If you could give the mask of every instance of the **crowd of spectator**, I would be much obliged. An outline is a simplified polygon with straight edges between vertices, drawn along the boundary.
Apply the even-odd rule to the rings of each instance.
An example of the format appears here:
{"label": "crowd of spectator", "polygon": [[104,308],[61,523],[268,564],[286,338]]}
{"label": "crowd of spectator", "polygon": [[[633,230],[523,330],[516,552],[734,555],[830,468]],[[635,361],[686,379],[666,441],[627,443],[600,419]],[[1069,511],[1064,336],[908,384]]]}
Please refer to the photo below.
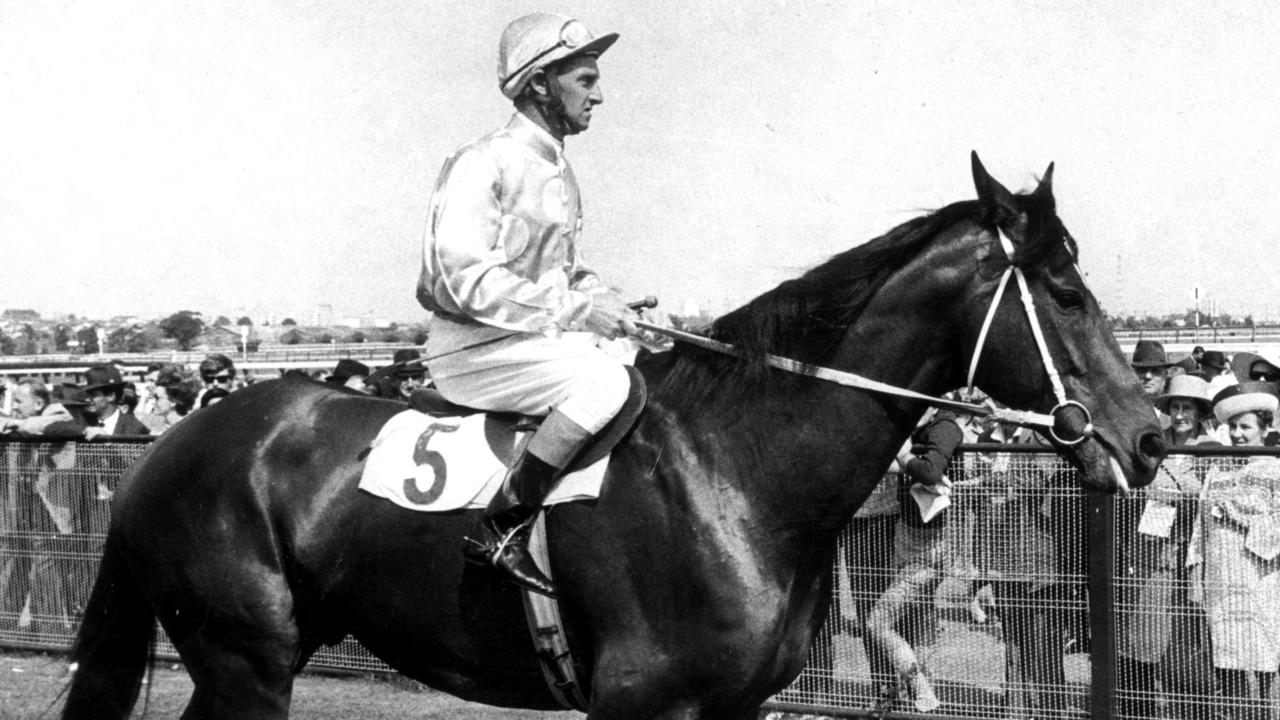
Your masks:
{"label": "crowd of spectator", "polygon": [[[1176,451],[1189,446],[1263,447],[1280,445],[1273,418],[1280,398],[1280,353],[1227,352],[1201,348],[1182,358],[1170,358],[1158,342],[1139,341],[1130,360],[1173,454],[1164,462],[1154,483],[1117,504],[1117,675],[1119,714],[1126,718],[1264,717],[1280,659],[1280,461],[1277,457],[1189,456]],[[879,487],[854,517],[846,550],[853,611],[836,606],[830,628],[861,635],[881,703],[927,713],[940,705],[917,651],[936,637],[938,588],[945,575],[967,578],[961,601],[973,623],[986,623],[989,609],[977,598],[986,597],[1003,630],[1009,683],[1033,717],[1066,717],[1079,713],[1066,689],[1065,654],[1088,648],[1084,578],[1087,557],[1083,501],[1068,471],[1049,457],[966,452],[959,461],[963,480],[957,483],[917,467],[930,448],[916,434]],[[958,420],[965,442],[1047,444],[1037,433],[984,420]],[[945,498],[931,520],[921,521],[939,495]],[[948,524],[948,532],[926,530]]]}
{"label": "crowd of spectator", "polygon": [[[63,377],[47,382],[38,378],[6,378],[0,386],[0,433],[21,436],[45,436],[52,429],[58,438],[91,440],[117,436],[160,435],[190,413],[214,404],[261,379],[259,375],[238,372],[233,360],[223,354],[211,354],[193,369],[180,364],[151,363],[133,380],[116,364],[95,365],[85,370],[82,384]],[[390,363],[376,371],[363,362],[346,358],[338,360],[331,371],[287,370],[281,375],[329,384],[354,392],[407,402],[413,391],[427,383],[427,370],[417,349],[407,348],[396,351]]]}
{"label": "crowd of spectator", "polygon": [[[102,443],[106,440],[161,435],[193,413],[200,412],[259,380],[256,375],[239,372],[230,357],[213,353],[192,369],[178,364],[151,364],[134,377],[115,364],[95,365],[84,371],[81,382],[60,378],[49,382],[32,376],[0,383],[0,438],[36,441],[0,444],[0,506],[0,633],[63,634],[73,629],[92,580],[95,552],[83,545],[104,532],[113,485],[132,454],[111,452],[120,448]],[[427,371],[416,349],[397,350],[390,364],[375,371],[359,361],[342,359],[329,371],[284,373],[301,381],[407,402],[414,391],[425,383]]]}

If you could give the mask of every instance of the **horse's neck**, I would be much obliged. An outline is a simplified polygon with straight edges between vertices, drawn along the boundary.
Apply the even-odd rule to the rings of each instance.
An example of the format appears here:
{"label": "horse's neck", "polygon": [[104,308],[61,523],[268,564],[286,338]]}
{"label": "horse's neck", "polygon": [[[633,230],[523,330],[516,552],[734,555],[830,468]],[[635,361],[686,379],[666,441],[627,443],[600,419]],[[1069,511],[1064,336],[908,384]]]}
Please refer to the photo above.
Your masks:
{"label": "horse's neck", "polygon": [[[879,481],[926,408],[922,403],[840,387],[815,379],[805,381],[800,392],[782,388],[760,405],[759,420],[772,428],[768,436],[754,438],[755,442],[767,443],[773,476],[759,479],[773,493],[782,493],[787,502],[774,505],[775,512],[785,514],[801,508],[817,521],[804,531],[815,534],[804,541],[823,542],[831,532],[840,530]],[[956,337],[944,305],[951,299],[947,294],[933,291],[925,285],[939,280],[926,265],[906,269],[890,279],[848,331],[831,364],[864,377],[934,396],[959,384],[956,374]]]}

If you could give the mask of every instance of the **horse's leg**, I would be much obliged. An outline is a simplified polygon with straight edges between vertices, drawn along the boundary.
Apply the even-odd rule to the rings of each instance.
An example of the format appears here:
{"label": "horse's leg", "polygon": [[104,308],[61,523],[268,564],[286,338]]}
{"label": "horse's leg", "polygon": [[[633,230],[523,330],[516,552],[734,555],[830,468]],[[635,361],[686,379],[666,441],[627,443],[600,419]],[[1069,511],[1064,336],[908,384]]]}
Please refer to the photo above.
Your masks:
{"label": "horse's leg", "polygon": [[225,601],[203,609],[198,625],[177,646],[195,687],[191,700],[182,716],[183,720],[243,719],[248,720],[282,720],[288,716],[293,680],[300,649],[300,633],[295,620],[293,599],[282,575],[274,574],[266,578],[249,575],[236,581],[227,582],[223,590],[211,596]]}

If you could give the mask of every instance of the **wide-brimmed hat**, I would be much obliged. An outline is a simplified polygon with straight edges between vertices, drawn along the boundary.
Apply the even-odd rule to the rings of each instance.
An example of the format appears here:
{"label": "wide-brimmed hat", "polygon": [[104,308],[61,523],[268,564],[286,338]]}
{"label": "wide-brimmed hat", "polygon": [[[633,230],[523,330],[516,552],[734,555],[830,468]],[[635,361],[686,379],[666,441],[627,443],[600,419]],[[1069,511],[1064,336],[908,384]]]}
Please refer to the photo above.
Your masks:
{"label": "wide-brimmed hat", "polygon": [[1170,378],[1165,393],[1155,398],[1154,402],[1155,406],[1168,415],[1170,402],[1176,398],[1190,399],[1196,402],[1199,407],[1203,417],[1207,417],[1211,410],[1212,404],[1208,396],[1208,383],[1203,379],[1195,375],[1187,374],[1182,374]]}
{"label": "wide-brimmed hat", "polygon": [[1224,353],[1216,350],[1208,350],[1203,353],[1200,359],[1199,363],[1202,368],[1208,368],[1216,371],[1220,374],[1227,366],[1227,361]]}
{"label": "wide-brimmed hat", "polygon": [[89,368],[85,373],[85,383],[82,389],[86,393],[97,390],[124,390],[125,383],[118,369],[113,365],[98,365]]}
{"label": "wide-brimmed hat", "polygon": [[1249,381],[1228,386],[1219,392],[1213,399],[1213,410],[1216,418],[1222,423],[1227,423],[1231,418],[1246,412],[1275,412],[1280,402],[1280,387],[1275,383]]}
{"label": "wide-brimmed hat", "polygon": [[367,378],[370,374],[370,368],[366,365],[358,361],[347,358],[339,360],[335,367],[334,372],[324,380],[327,382],[341,384],[352,377],[360,377]]}
{"label": "wide-brimmed hat", "polygon": [[1136,368],[1164,368],[1170,364],[1162,344],[1158,341],[1146,340],[1140,340],[1136,343],[1131,362],[1131,365]]}
{"label": "wide-brimmed hat", "polygon": [[500,42],[497,73],[501,92],[509,99],[515,99],[535,72],[553,63],[572,57],[586,55],[598,56],[607,50],[619,37],[615,32],[596,37],[578,20],[558,14],[534,13],[519,18],[509,24],[503,32]]}
{"label": "wide-brimmed hat", "polygon": [[1237,352],[1233,357],[1231,363],[1231,371],[1241,383],[1253,380],[1253,374],[1258,371],[1273,374],[1280,378],[1280,351],[1272,350],[1263,350],[1258,353],[1248,352]]}

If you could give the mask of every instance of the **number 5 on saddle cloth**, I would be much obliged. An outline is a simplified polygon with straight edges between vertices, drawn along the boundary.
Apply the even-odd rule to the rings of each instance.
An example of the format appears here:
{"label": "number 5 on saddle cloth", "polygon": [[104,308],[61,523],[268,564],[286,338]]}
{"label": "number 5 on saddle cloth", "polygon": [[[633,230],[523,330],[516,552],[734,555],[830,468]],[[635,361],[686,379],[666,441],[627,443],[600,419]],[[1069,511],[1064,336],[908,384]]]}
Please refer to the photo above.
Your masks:
{"label": "number 5 on saddle cloth", "polygon": [[[359,484],[360,489],[409,509],[428,512],[444,512],[467,508],[483,508],[497,490],[509,466],[519,457],[520,448],[543,418],[516,414],[487,412],[449,402],[435,388],[419,388],[410,399],[412,408],[396,415],[384,425],[372,443]],[[629,395],[621,410],[573,460],[544,505],[597,498],[609,452],[634,426],[648,399],[644,379],[634,367],[626,366],[630,381]]]}

